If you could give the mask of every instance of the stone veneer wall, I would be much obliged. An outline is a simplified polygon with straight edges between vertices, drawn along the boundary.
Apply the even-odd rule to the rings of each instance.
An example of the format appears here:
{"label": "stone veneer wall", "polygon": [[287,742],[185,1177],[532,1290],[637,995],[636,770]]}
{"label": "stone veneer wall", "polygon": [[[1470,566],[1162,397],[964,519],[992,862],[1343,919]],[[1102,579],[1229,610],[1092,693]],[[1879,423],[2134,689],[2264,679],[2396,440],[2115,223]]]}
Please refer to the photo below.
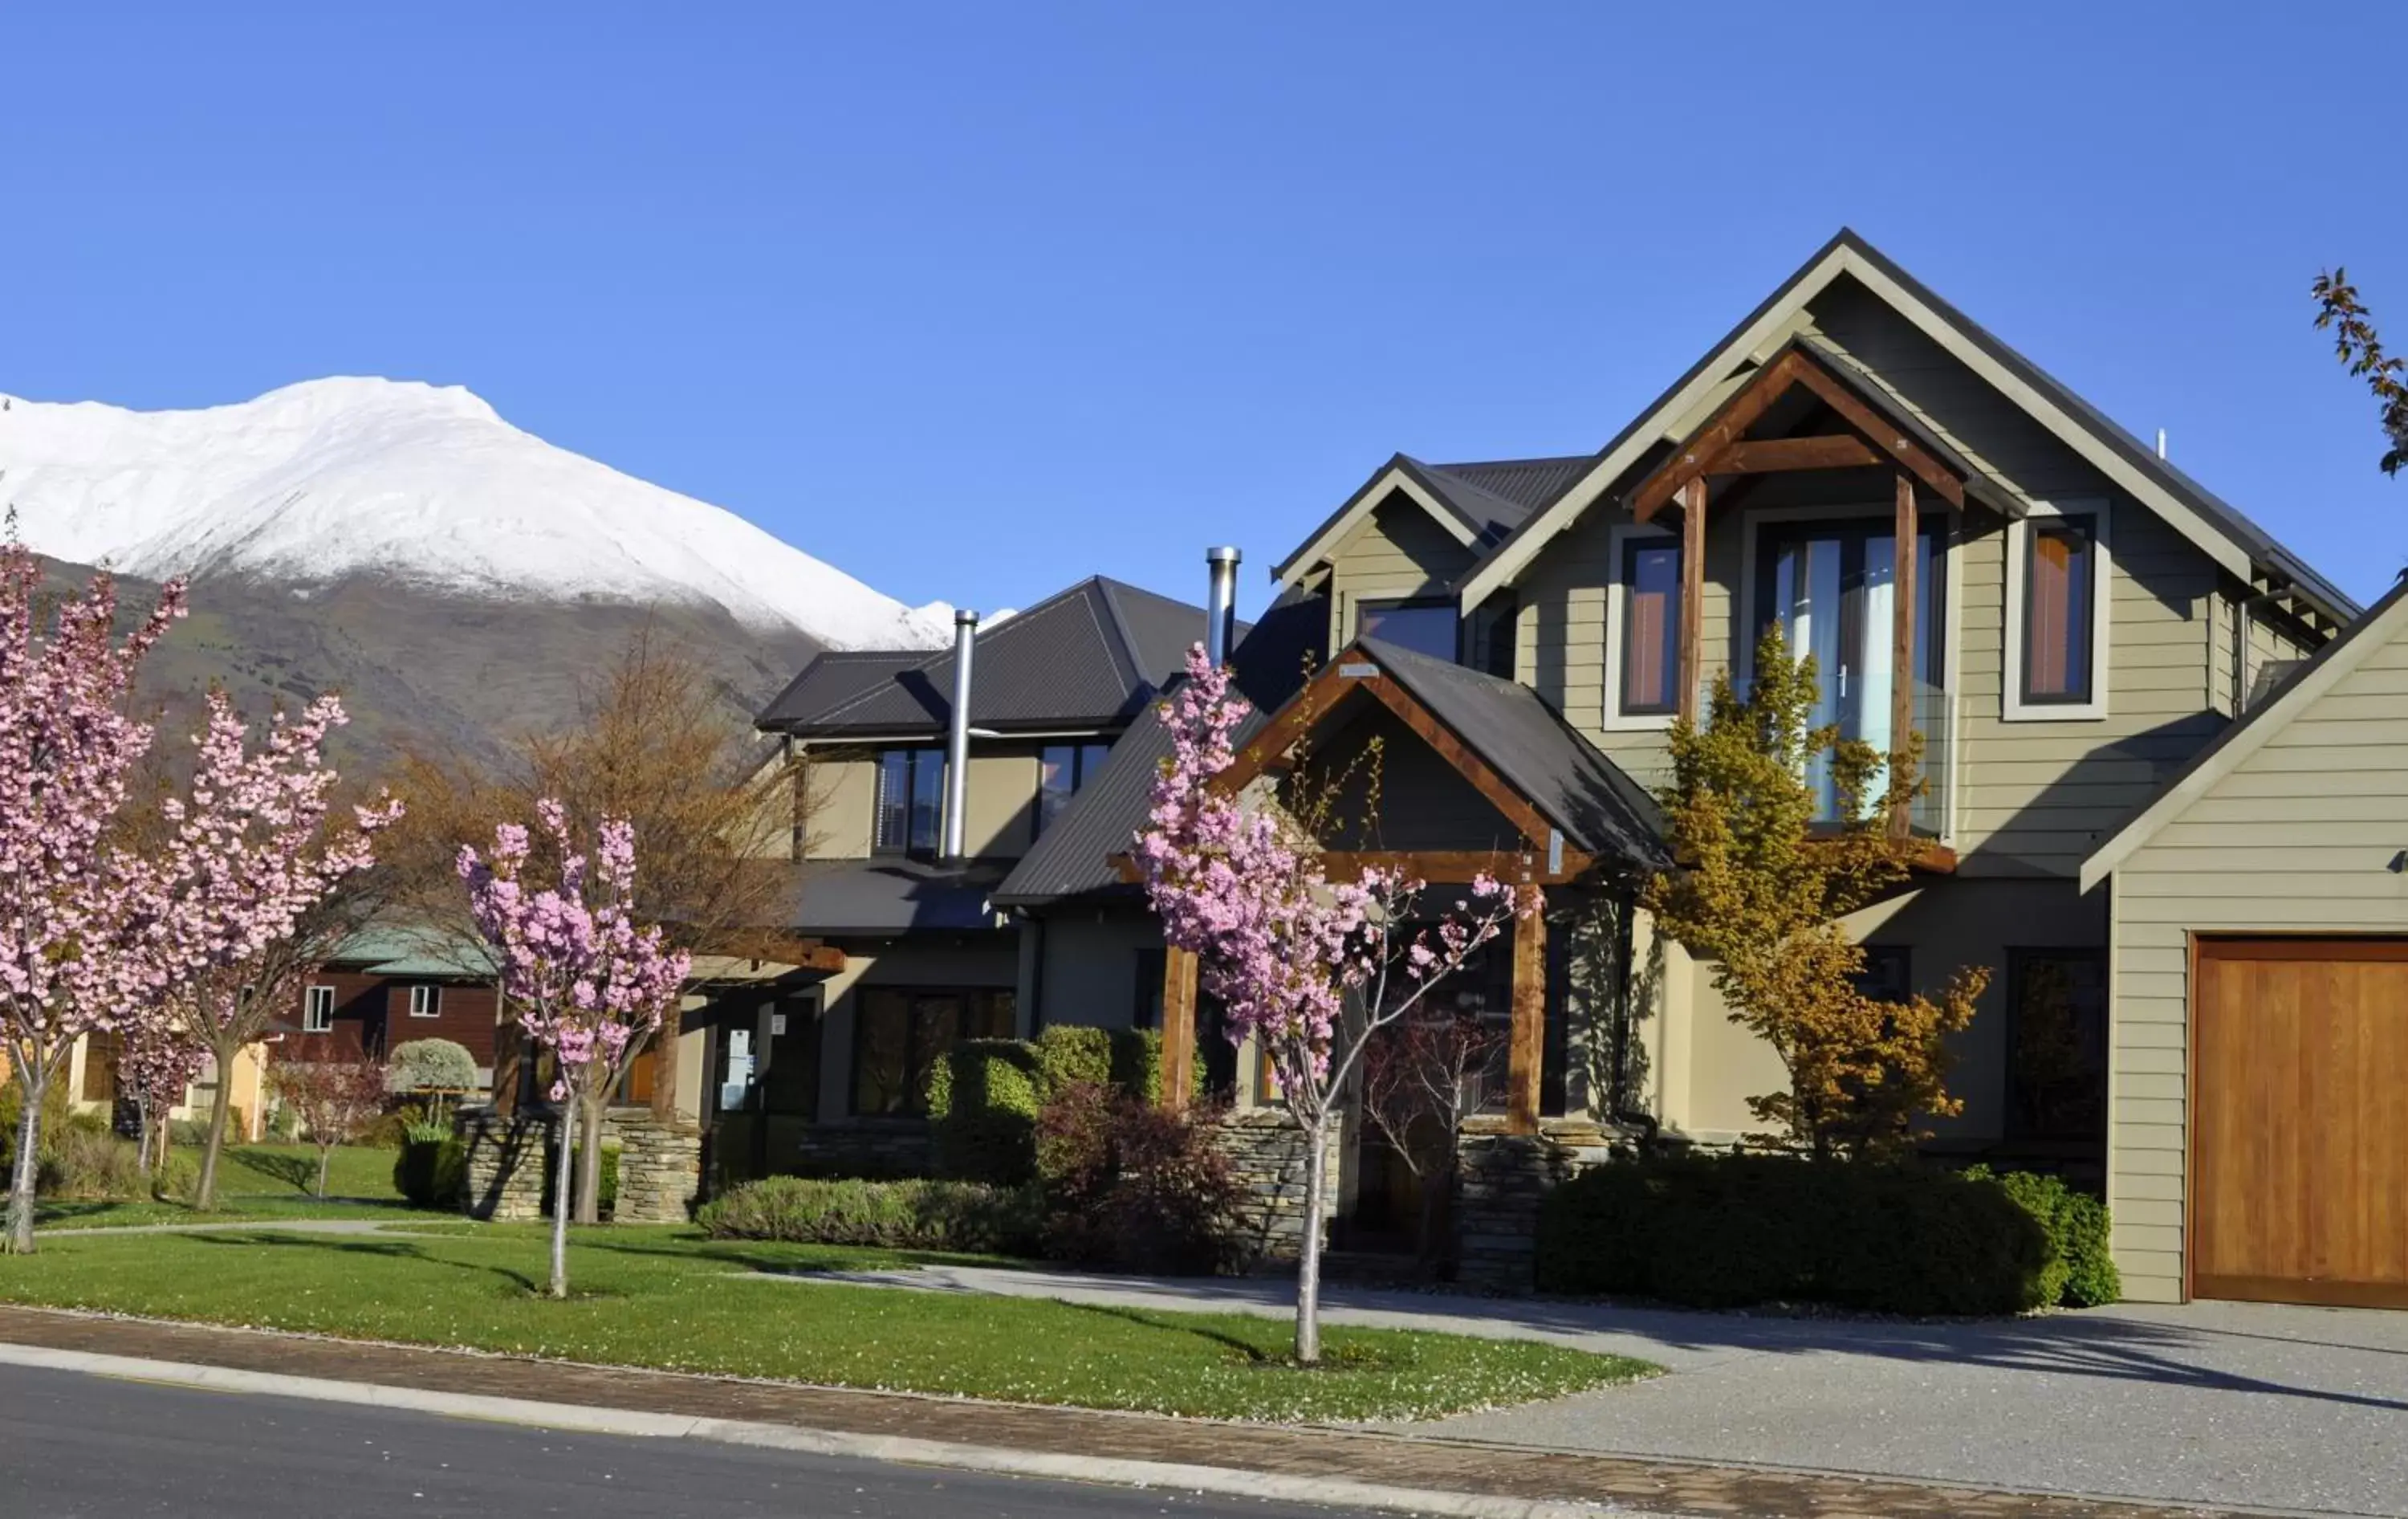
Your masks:
{"label": "stone veneer wall", "polygon": [[684,1223],[701,1189],[701,1132],[698,1125],[682,1120],[662,1122],[646,1113],[615,1114],[604,1132],[616,1137],[620,1149],[617,1187],[611,1218],[617,1223]]}
{"label": "stone veneer wall", "polygon": [[796,1169],[806,1174],[879,1179],[927,1177],[935,1174],[934,1142],[930,1126],[925,1121],[890,1121],[848,1124],[827,1123],[803,1126],[794,1152],[782,1161],[773,1156],[771,1170]]}
{"label": "stone veneer wall", "polygon": [[1582,1121],[1547,1121],[1536,1136],[1511,1135],[1494,1121],[1473,1121],[1459,1137],[1455,1222],[1457,1283],[1476,1290],[1520,1295],[1535,1290],[1536,1228],[1540,1201],[1549,1189],[1590,1168],[1609,1162],[1620,1135]]}
{"label": "stone veneer wall", "polygon": [[[1304,1224],[1306,1142],[1304,1133],[1286,1114],[1275,1111],[1241,1109],[1228,1115],[1216,1132],[1216,1139],[1249,1197],[1242,1212],[1247,1256],[1254,1267],[1294,1262],[1300,1255]],[[1332,1131],[1326,1166],[1325,1220],[1336,1211],[1339,1185],[1339,1133]]]}
{"label": "stone veneer wall", "polygon": [[545,1156],[552,1142],[553,1115],[548,1107],[529,1107],[506,1116],[486,1108],[463,1108],[454,1114],[455,1130],[466,1147],[466,1185],[463,1211],[472,1218],[500,1221],[531,1219],[542,1216]]}

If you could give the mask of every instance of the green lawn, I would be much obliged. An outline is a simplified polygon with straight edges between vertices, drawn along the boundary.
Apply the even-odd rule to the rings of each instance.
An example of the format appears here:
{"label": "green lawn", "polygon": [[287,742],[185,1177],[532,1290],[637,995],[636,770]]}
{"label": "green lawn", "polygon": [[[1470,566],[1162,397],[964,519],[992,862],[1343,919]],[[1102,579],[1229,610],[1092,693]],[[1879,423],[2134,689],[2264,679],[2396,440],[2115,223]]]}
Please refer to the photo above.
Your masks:
{"label": "green lawn", "polygon": [[[318,1157],[314,1147],[300,1144],[231,1146],[222,1154],[216,1211],[204,1215],[179,1203],[153,1201],[124,1202],[45,1199],[37,1209],[37,1225],[48,1230],[265,1218],[443,1216],[412,1210],[391,1184],[395,1151],[371,1147],[339,1147],[333,1152],[328,1169],[328,1197],[323,1202],[312,1196]],[[180,1145],[174,1154],[197,1158],[196,1147]]]}
{"label": "green lawn", "polygon": [[896,1264],[915,1258],[886,1252],[709,1240],[688,1228],[613,1226],[577,1230],[572,1246],[572,1299],[543,1298],[548,1243],[539,1231],[509,1228],[424,1237],[337,1237],[235,1231],[150,1236],[51,1235],[32,1257],[0,1257],[0,1300],[164,1318],[226,1323],[572,1360],[1054,1404],[1275,1421],[1416,1417],[1536,1399],[1637,1379],[1655,1368],[1544,1344],[1383,1330],[1329,1328],[1325,1340],[1329,1367],[1308,1372],[1283,1363],[1290,1327],[1283,1321],[1245,1316],[1179,1314],[810,1282],[759,1273]]}

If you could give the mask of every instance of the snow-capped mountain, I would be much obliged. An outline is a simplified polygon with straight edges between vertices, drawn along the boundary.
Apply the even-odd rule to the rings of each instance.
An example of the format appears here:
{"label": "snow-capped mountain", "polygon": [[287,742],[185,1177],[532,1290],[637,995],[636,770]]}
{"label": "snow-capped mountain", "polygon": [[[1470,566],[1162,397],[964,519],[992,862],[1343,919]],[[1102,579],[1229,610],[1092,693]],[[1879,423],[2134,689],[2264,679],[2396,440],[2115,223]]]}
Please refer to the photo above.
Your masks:
{"label": "snow-capped mountain", "polygon": [[294,384],[244,403],[193,410],[139,412],[96,403],[54,404],[0,397],[0,498],[15,506],[24,541],[45,554],[155,580],[177,574],[273,581],[299,592],[363,577],[477,600],[715,606],[747,629],[800,634],[838,648],[938,646],[951,636],[949,606],[906,607],[724,509],[636,479],[514,428],[466,389],[349,377]]}

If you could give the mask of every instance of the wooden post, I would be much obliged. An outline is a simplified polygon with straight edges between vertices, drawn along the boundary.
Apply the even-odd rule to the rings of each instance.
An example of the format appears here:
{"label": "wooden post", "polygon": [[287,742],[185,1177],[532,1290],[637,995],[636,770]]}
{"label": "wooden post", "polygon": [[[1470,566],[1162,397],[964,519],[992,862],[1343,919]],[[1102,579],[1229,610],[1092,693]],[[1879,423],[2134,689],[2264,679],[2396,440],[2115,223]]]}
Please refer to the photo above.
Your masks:
{"label": "wooden post", "polygon": [[515,1113],[522,1080],[522,1065],[527,1054],[523,1031],[515,1019],[507,1015],[507,997],[496,988],[495,1054],[491,1103],[495,1113],[506,1118]]}
{"label": "wooden post", "polygon": [[1682,545],[1682,587],[1679,612],[1679,689],[1677,710],[1680,721],[1693,724],[1698,721],[1700,696],[1702,602],[1704,580],[1705,527],[1708,483],[1702,476],[1684,484],[1679,494],[1683,510]]}
{"label": "wooden post", "polygon": [[1184,1110],[1193,1082],[1196,1042],[1196,1005],[1197,987],[1197,963],[1194,953],[1171,947],[1165,953],[1162,998],[1162,1030],[1161,1106],[1171,1112]]}
{"label": "wooden post", "polygon": [[1512,998],[1508,1072],[1508,1132],[1527,1136],[1539,1131],[1543,1055],[1546,995],[1546,934],[1543,913],[1534,912],[1516,918],[1512,926]]}
{"label": "wooden post", "polygon": [[672,1004],[653,1036],[652,1082],[650,1104],[652,1118],[663,1123],[673,1122],[678,1116],[677,1105],[679,1042],[681,1030],[681,1007]]}
{"label": "wooden post", "polygon": [[[1914,661],[1918,603],[1916,574],[1919,525],[1914,479],[1902,469],[1896,477],[1892,676],[1892,759],[1905,752],[1914,724]],[[1911,803],[1901,802],[1894,807],[1887,825],[1892,838],[1903,839],[1912,831]]]}

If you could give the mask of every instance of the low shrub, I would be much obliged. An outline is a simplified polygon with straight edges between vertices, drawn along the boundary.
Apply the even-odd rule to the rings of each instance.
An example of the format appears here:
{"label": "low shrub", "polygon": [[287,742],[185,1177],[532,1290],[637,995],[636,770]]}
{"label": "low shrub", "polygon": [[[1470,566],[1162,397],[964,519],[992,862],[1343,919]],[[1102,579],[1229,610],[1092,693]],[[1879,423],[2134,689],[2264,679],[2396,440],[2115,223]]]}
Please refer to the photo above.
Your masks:
{"label": "low shrub", "polygon": [[467,1049],[455,1041],[436,1037],[406,1041],[393,1048],[387,1061],[387,1088],[395,1093],[427,1092],[469,1092],[479,1087],[477,1062]]}
{"label": "low shrub", "polygon": [[1806,1161],[1775,1155],[1680,1157],[1615,1163],[1592,1169],[1553,1190],[1541,1203],[1537,1238],[1538,1283],[1541,1291],[1576,1295],[1637,1295],[1703,1308],[1727,1308],[1765,1302],[1828,1302],[1859,1310],[1922,1315],[2007,1313],[2055,1303],[2065,1281],[2047,1228],[1996,1178],[1930,1169]]}
{"label": "low shrub", "polygon": [[1226,1157],[1211,1138],[1214,1115],[1191,1110],[1175,1113],[1111,1087],[1080,1081],[1055,1094],[1038,1124],[1038,1187],[1044,1208],[1043,1248],[1048,1255],[1082,1264],[1151,1273],[1201,1275],[1235,1268],[1242,1251],[1238,1211],[1244,1196]]}
{"label": "low shrub", "polygon": [[[606,1139],[599,1155],[597,1211],[599,1215],[607,1217],[614,1210],[618,1187],[620,1146]],[[545,1154],[542,1199],[543,1216],[550,1217],[557,1188],[555,1163],[557,1147],[547,1147]]]}
{"label": "low shrub", "polygon": [[1040,1105],[1041,1056],[1038,1044],[1012,1039],[979,1039],[961,1042],[935,1064],[930,1076],[928,1101],[938,1168],[948,1178],[1010,1187],[1025,1183],[1035,1172],[1035,1125]]}
{"label": "low shrub", "polygon": [[2100,1200],[2066,1183],[2060,1177],[2028,1172],[1993,1172],[1977,1166],[1965,1173],[1971,1177],[1994,1179],[2047,1232],[2052,1260],[2049,1301],[2066,1307],[2095,1307],[2116,1301],[2120,1296],[2120,1276],[2110,1253],[2110,1217]]}
{"label": "low shrub", "polygon": [[413,1206],[425,1209],[446,1209],[459,1206],[466,1195],[466,1146],[455,1135],[438,1125],[414,1125],[401,1146],[393,1172],[394,1188]]}
{"label": "low shrub", "polygon": [[744,1183],[699,1207],[695,1222],[712,1238],[989,1254],[1033,1254],[1037,1237],[1035,1211],[1030,1195],[973,1182],[923,1180],[884,1182],[819,1180],[774,1175]]}
{"label": "low shrub", "polygon": [[96,1124],[70,1123],[62,1128],[52,1148],[42,1156],[36,1189],[62,1198],[126,1200],[147,1197],[150,1183],[140,1168],[138,1146],[115,1135],[103,1119]]}
{"label": "low shrub", "polygon": [[[55,1151],[59,1137],[72,1115],[72,1103],[64,1072],[55,1073],[47,1086],[36,1125],[36,1157]],[[12,1078],[0,1084],[0,1177],[12,1168],[24,1113],[25,1096],[23,1086]]]}
{"label": "low shrub", "polygon": [[1106,1028],[1069,1025],[1054,1025],[1043,1029],[1036,1039],[1044,1091],[1048,1097],[1076,1084],[1110,1085],[1113,1071],[1111,1031]]}

